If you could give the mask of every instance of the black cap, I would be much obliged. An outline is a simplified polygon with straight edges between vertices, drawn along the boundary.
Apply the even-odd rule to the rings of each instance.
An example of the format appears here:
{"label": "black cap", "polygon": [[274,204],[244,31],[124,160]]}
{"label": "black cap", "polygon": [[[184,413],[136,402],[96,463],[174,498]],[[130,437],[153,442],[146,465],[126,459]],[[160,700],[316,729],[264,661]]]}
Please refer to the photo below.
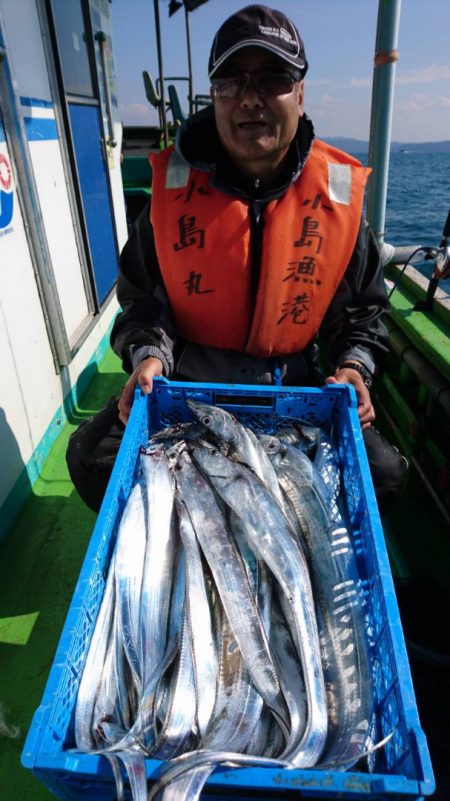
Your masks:
{"label": "black cap", "polygon": [[208,75],[210,79],[230,56],[243,48],[253,46],[265,49],[277,56],[281,60],[301,71],[304,76],[308,67],[302,40],[294,23],[280,11],[261,5],[250,5],[238,11],[227,19],[219,29],[214,39],[211,50],[208,67]]}

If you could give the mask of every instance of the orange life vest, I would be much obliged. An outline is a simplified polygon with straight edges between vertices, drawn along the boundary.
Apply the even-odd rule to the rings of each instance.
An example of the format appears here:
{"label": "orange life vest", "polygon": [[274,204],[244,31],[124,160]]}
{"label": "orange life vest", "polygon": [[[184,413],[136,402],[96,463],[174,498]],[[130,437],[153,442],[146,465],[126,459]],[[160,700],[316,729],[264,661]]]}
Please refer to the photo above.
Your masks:
{"label": "orange life vest", "polygon": [[173,311],[178,332],[183,338],[201,344],[248,353],[260,357],[276,356],[301,351],[316,334],[349,262],[356,242],[361,216],[365,184],[370,171],[354,158],[316,139],[299,178],[283,196],[263,206],[264,223],[260,271],[256,300],[252,300],[250,252],[250,202],[230,196],[209,186],[209,173],[190,168],[172,148],[150,156],[153,172],[151,218],[160,268]]}

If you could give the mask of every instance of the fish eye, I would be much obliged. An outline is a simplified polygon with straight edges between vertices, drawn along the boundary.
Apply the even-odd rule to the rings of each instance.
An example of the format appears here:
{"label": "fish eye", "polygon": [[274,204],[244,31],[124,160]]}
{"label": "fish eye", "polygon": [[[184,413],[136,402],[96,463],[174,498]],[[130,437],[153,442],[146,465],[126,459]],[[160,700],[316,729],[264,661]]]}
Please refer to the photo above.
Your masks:
{"label": "fish eye", "polygon": [[205,416],[204,416],[202,421],[204,425],[208,426],[209,425],[211,424],[211,417],[207,415]]}

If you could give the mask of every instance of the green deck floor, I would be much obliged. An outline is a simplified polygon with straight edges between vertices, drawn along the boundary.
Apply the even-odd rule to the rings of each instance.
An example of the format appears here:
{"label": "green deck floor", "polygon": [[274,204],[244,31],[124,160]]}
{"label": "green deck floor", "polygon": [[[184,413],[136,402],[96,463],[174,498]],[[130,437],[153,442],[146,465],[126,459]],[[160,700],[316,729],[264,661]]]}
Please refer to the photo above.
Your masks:
{"label": "green deck floor", "polygon": [[55,797],[27,770],[21,767],[20,757],[25,739],[34,711],[39,705],[96,517],[81,501],[70,480],[65,461],[65,452],[70,435],[80,422],[102,407],[105,401],[120,390],[124,380],[119,360],[110,351],[97,369],[90,387],[56,441],[29,498],[0,548],[0,801],[49,801]]}

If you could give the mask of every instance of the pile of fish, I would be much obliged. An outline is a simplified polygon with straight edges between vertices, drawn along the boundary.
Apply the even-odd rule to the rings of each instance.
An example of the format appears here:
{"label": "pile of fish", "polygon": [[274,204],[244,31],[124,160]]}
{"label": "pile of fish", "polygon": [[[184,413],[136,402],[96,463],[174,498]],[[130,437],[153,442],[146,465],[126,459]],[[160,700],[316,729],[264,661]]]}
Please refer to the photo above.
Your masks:
{"label": "pile of fish", "polygon": [[[123,794],[121,762],[126,767],[134,801],[198,799],[206,780],[218,765],[348,769],[369,752],[374,711],[365,606],[352,543],[340,509],[339,457],[330,437],[321,429],[286,420],[271,434],[257,435],[224,409],[188,400],[193,420],[159,432],[140,455],[140,470],[122,517],[103,597],[79,689],[75,717],[75,745],[83,752],[101,752],[109,759],[116,781],[119,800]],[[148,795],[144,758],[163,759],[157,782]]]}

